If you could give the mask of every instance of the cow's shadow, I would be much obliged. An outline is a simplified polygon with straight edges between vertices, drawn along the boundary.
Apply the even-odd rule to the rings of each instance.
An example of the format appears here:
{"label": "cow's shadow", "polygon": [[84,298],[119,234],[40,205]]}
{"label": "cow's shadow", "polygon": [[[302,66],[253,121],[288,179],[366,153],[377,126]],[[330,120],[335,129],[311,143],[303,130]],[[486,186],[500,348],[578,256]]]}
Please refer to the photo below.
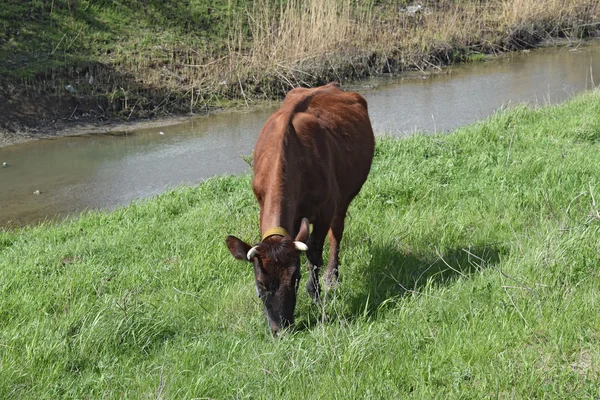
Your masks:
{"label": "cow's shadow", "polygon": [[352,273],[344,271],[344,264],[340,270],[341,282],[335,291],[324,292],[321,303],[302,308],[301,313],[297,313],[296,330],[306,330],[323,323],[341,320],[349,322],[358,318],[373,315],[389,306],[398,303],[392,300],[401,300],[404,296],[420,293],[427,286],[448,285],[460,277],[470,279],[471,275],[496,264],[505,250],[493,245],[461,246],[451,250],[439,253],[434,250],[425,254],[417,254],[401,251],[391,245],[382,246],[372,245],[369,264],[354,267]]}

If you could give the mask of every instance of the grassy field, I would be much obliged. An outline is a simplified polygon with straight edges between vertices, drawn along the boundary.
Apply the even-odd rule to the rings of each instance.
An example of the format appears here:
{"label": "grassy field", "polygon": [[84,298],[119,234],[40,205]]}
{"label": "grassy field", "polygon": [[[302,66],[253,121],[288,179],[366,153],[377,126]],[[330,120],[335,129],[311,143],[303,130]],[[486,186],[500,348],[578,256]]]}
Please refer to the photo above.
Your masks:
{"label": "grassy field", "polygon": [[545,40],[560,37],[576,40],[590,35],[600,26],[600,8],[596,0],[427,0],[421,12],[413,15],[404,11],[409,1],[381,0],[358,1],[242,0],[215,1],[203,0],[66,0],[38,1],[6,0],[0,9],[0,128],[14,131],[22,127],[49,127],[58,121],[93,120],[193,113],[215,107],[242,105],[279,97],[293,87],[318,85],[334,80],[342,82],[373,75],[400,72],[409,69],[431,69],[447,63],[481,59],[482,55],[531,47]]}
{"label": "grassy field", "polygon": [[600,172],[600,91],[583,94],[563,105],[532,109],[523,106],[500,111],[489,119],[445,135],[415,136],[405,140],[379,138],[371,176],[351,207],[341,254],[341,281],[337,291],[327,293],[322,306],[313,305],[303,292],[299,297],[296,329],[275,340],[270,335],[254,289],[252,268],[231,258],[223,242],[228,233],[252,242],[259,239],[257,206],[250,189],[250,175],[217,177],[192,188],[184,187],[110,213],[93,212],[61,225],[0,232],[0,398],[301,398],[534,398],[598,398],[600,394]]}

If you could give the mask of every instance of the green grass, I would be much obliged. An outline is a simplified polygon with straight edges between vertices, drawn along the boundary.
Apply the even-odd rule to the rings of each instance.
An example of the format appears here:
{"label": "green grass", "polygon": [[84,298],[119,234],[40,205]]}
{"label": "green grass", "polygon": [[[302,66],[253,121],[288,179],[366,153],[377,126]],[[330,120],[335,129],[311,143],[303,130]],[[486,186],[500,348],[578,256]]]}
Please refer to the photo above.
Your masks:
{"label": "green grass", "polygon": [[[10,82],[29,77],[33,78],[38,74],[59,73],[59,69],[82,68],[93,62],[122,62],[143,52],[156,57],[156,62],[161,62],[161,54],[152,54],[152,48],[162,54],[162,50],[154,47],[193,47],[198,51],[207,51],[210,46],[213,50],[226,45],[228,25],[233,14],[241,12],[247,3],[242,0],[224,1],[193,0],[189,1],[171,0],[127,0],[115,2],[104,0],[74,0],[32,1],[8,0],[0,9],[0,49],[5,56],[0,60],[0,74]],[[65,71],[70,75],[76,75],[75,71]]]}
{"label": "green grass", "polygon": [[600,290],[600,91],[581,95],[563,105],[533,109],[525,107],[503,110],[487,120],[446,135],[379,139],[371,176],[350,209],[341,255],[341,281],[337,291],[328,293],[323,308],[313,305],[304,292],[299,297],[296,330],[272,339],[254,291],[251,267],[232,258],[224,245],[225,236],[232,233],[250,242],[258,239],[257,209],[248,175],[217,177],[195,187],[178,189],[110,213],[92,212],[74,221],[0,233],[0,398],[426,398],[598,398],[600,394],[600,319],[598,297]]}

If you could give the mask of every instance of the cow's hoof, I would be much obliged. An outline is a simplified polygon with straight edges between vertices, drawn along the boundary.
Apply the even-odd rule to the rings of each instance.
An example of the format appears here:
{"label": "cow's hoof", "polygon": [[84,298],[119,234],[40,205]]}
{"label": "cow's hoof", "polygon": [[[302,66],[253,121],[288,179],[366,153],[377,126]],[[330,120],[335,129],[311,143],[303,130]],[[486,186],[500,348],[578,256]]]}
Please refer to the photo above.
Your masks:
{"label": "cow's hoof", "polygon": [[338,282],[338,275],[337,270],[332,271],[334,272],[328,273],[326,274],[325,279],[325,286],[326,290],[334,290],[337,288]]}

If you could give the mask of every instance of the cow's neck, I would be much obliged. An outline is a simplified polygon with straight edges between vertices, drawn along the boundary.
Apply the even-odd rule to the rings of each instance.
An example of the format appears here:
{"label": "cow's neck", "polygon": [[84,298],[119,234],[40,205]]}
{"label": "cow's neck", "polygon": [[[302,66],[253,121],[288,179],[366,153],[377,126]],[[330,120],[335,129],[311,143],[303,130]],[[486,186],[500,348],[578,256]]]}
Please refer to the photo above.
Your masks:
{"label": "cow's neck", "polygon": [[283,228],[288,234],[293,235],[293,224],[292,220],[284,215],[278,214],[264,213],[261,219],[261,237],[264,238],[265,232],[274,228]]}
{"label": "cow's neck", "polygon": [[270,177],[269,192],[265,195],[261,210],[260,220],[261,236],[268,230],[277,227],[284,228],[289,234],[293,236],[297,233],[294,225],[296,220],[297,204],[300,187],[300,177],[298,176],[298,169],[293,165],[294,155],[290,154],[290,147],[288,146],[293,139],[288,136],[287,145],[282,142],[282,148],[279,159],[274,161],[270,170]]}
{"label": "cow's neck", "polygon": [[295,234],[294,228],[295,212],[296,210],[294,202],[290,200],[287,193],[289,193],[283,185],[279,187],[274,187],[270,193],[266,197],[261,210],[260,220],[261,236],[262,237],[266,231],[273,228],[280,227],[286,230],[291,235]]}

